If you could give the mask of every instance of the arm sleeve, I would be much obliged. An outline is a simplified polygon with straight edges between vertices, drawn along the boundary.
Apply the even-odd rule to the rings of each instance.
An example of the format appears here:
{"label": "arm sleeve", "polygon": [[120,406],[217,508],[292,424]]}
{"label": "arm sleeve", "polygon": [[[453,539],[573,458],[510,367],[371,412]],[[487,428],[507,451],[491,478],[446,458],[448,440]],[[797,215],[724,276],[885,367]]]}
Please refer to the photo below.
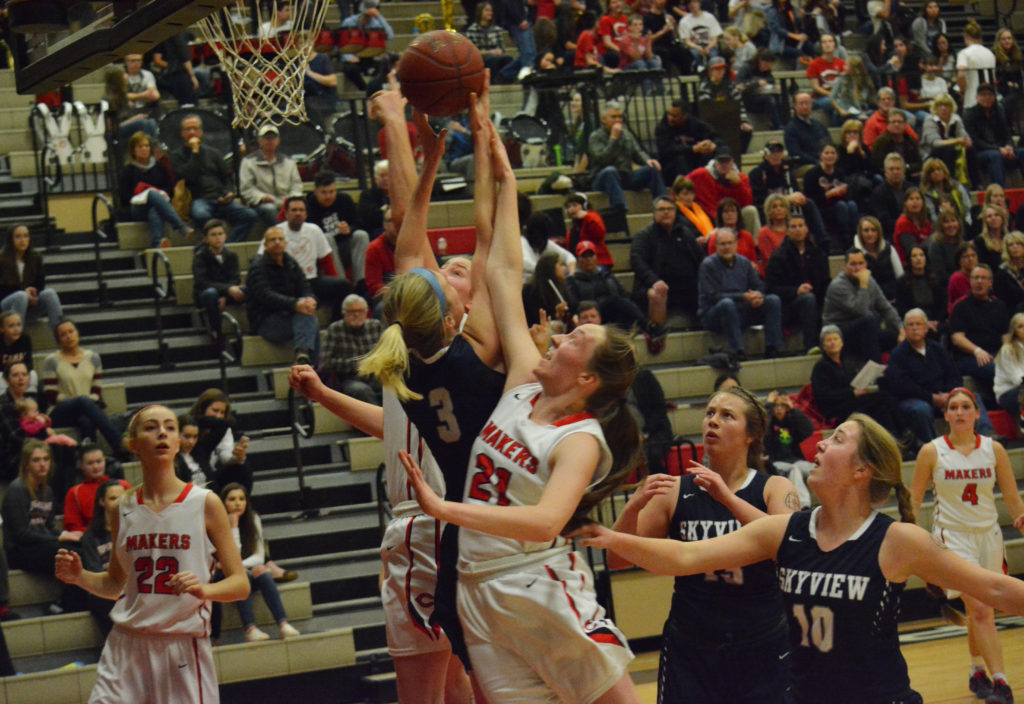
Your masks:
{"label": "arm sleeve", "polygon": [[265,194],[257,188],[256,183],[255,160],[250,157],[242,160],[239,172],[239,182],[242,199],[247,205],[257,205],[261,199]]}
{"label": "arm sleeve", "polygon": [[[14,545],[5,545],[8,550],[18,544],[23,545],[56,542],[56,534],[48,528],[30,524],[30,496],[26,487],[22,486],[10,486],[3,502],[3,514],[5,533],[12,537]],[[51,511],[51,522],[53,514]]]}
{"label": "arm sleeve", "polygon": [[65,530],[74,531],[83,531],[89,526],[83,515],[77,495],[78,489],[81,485],[74,485],[67,493],[65,497],[63,513]]}

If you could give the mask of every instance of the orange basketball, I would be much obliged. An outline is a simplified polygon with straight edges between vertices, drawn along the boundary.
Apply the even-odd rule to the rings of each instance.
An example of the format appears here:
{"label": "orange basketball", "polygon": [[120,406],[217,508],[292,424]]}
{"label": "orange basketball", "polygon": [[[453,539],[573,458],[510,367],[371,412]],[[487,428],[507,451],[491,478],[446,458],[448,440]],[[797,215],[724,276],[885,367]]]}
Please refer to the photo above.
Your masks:
{"label": "orange basketball", "polygon": [[423,34],[413,41],[403,53],[398,66],[397,75],[403,94],[411,104],[422,112],[434,116],[453,116],[468,109],[470,92],[481,93],[484,87],[485,73],[483,61],[479,50],[463,35],[443,30],[436,30]]}

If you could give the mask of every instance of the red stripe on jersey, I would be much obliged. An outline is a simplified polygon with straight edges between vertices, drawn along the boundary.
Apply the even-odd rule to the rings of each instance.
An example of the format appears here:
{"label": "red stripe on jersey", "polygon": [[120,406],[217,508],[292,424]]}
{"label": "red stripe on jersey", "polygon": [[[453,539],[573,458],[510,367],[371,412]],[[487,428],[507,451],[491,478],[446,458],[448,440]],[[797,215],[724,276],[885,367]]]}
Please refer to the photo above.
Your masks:
{"label": "red stripe on jersey", "polygon": [[415,628],[421,631],[429,638],[435,638],[438,636],[430,631],[424,623],[416,609],[413,600],[411,585],[413,566],[413,555],[411,534],[415,520],[414,518],[408,521],[406,528],[405,543],[406,549],[406,553],[409,559],[405,582],[405,598],[409,615],[412,622]]}
{"label": "red stripe on jersey", "polygon": [[179,496],[175,499],[174,503],[179,503],[183,502],[190,492],[195,486],[191,483],[186,483],[186,484]]}
{"label": "red stripe on jersey", "polygon": [[[551,424],[556,427],[560,427],[591,418],[595,417],[592,413],[586,412],[581,412],[583,413],[574,414],[561,419]],[[537,401],[542,392],[539,391],[531,400],[530,403],[531,407],[535,407]]]}
{"label": "red stripe on jersey", "polygon": [[545,565],[545,568],[551,579],[558,582],[562,585],[563,591],[570,608],[576,616],[578,620],[582,620],[578,610],[569,592],[565,581],[558,578],[558,577],[555,573],[549,566]]}
{"label": "red stripe on jersey", "polygon": [[197,639],[193,638],[193,648],[194,654],[198,693],[199,696],[198,700],[199,704],[203,704],[203,693],[202,676],[200,664],[200,660],[198,650],[198,643]]}
{"label": "red stripe on jersey", "polygon": [[617,645],[622,645],[619,639],[613,634],[609,632],[594,632],[588,634],[588,637],[595,642]]}

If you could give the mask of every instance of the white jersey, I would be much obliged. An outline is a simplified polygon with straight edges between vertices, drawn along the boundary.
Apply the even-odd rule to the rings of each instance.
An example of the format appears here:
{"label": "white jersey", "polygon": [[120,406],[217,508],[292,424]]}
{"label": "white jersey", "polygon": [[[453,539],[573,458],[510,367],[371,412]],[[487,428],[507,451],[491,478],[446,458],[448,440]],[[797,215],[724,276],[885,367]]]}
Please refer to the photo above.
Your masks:
{"label": "white jersey", "polygon": [[388,499],[397,517],[423,513],[416,501],[405,470],[398,456],[399,451],[405,450],[417,461],[429,486],[441,497],[445,497],[446,487],[442,473],[426,443],[421,440],[417,428],[408,418],[397,397],[393,391],[385,388],[383,392],[383,437],[385,448],[385,471]]}
{"label": "white jersey", "polygon": [[994,72],[996,64],[996,58],[992,51],[980,44],[973,44],[963,49],[957,54],[956,69],[967,69],[965,79],[965,88],[963,98],[963,104],[964,110],[974,106],[977,102],[977,88],[981,82],[991,82],[995,79]]}
{"label": "white jersey", "polygon": [[992,438],[976,434],[975,448],[966,456],[954,449],[947,435],[931,441],[937,452],[937,458],[932,477],[935,490],[935,507],[933,523],[940,528],[973,532],[990,530],[998,521],[993,492],[996,475],[995,470],[996,462]]}
{"label": "white jersey", "polygon": [[205,503],[209,491],[187,483],[178,498],[159,513],[155,513],[143,503],[141,489],[129,494],[120,506],[120,526],[114,559],[119,559],[128,577],[122,593],[109,615],[115,625],[140,633],[204,637],[209,635],[210,604],[189,594],[175,595],[166,583],[176,573],[190,571],[198,577],[201,583],[209,583],[213,569],[215,548],[206,531],[205,520]]}
{"label": "white jersey", "polygon": [[[302,225],[298,231],[292,230],[286,221],[279,225],[285,234],[286,242],[286,253],[295,259],[302,269],[307,279],[315,279],[318,275],[317,264],[320,259],[332,254],[332,250],[322,229],[316,224],[307,222]],[[265,246],[261,243],[258,248],[257,254],[263,254]]]}
{"label": "white jersey", "polygon": [[[528,417],[541,390],[540,384],[532,383],[516,387],[504,393],[473,445],[463,498],[464,503],[488,504],[502,506],[530,506],[538,503],[550,478],[549,455],[564,438],[576,433],[589,433],[598,440],[601,450],[601,458],[589,484],[601,481],[610,470],[612,458],[598,421],[589,413],[576,414],[549,425],[539,425]],[[490,566],[479,564],[495,559],[567,546],[569,541],[562,537],[546,543],[523,542],[462,528],[459,539],[460,569],[485,570]]]}

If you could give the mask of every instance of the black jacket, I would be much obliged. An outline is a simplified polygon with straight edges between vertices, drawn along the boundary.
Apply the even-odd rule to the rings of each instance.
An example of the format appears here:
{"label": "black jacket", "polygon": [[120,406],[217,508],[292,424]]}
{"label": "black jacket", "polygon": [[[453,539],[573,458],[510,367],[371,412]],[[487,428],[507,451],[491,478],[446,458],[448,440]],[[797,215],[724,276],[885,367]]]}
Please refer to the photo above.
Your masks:
{"label": "black jacket", "polygon": [[918,353],[905,340],[897,345],[891,353],[884,375],[887,389],[897,400],[918,399],[931,404],[933,394],[947,392],[962,384],[962,378],[949,354],[940,343],[930,340],[925,340],[925,355]]}
{"label": "black jacket", "polygon": [[45,272],[41,255],[34,250],[30,249],[24,254],[24,268],[19,277],[15,254],[0,250],[0,300],[12,293],[23,290],[28,287],[34,287],[41,292],[45,287]]}
{"label": "black jacket", "polygon": [[231,173],[220,152],[206,145],[201,145],[198,153],[194,153],[185,145],[172,155],[172,165],[177,179],[184,179],[193,199],[215,200],[235,191]]}
{"label": "black jacket", "polygon": [[630,263],[635,275],[633,291],[633,298],[647,306],[647,291],[657,280],[663,280],[669,287],[669,304],[675,306],[682,306],[691,314],[696,313],[697,303],[699,266],[706,254],[696,241],[697,231],[687,219],[677,213],[673,227],[668,233],[655,222],[633,236],[630,252]]}
{"label": "black jacket", "polygon": [[997,103],[991,110],[986,111],[979,103],[964,111],[964,119],[965,127],[973,142],[973,146],[976,151],[994,150],[1012,144],[1009,127],[1003,107]]}
{"label": "black jacket", "polygon": [[798,287],[806,282],[811,284],[820,311],[824,304],[825,295],[830,281],[828,259],[824,252],[807,239],[803,255],[798,251],[796,247],[787,237],[772,254],[766,266],[765,280],[767,293],[777,295],[783,304],[796,300]]}
{"label": "black jacket", "polygon": [[221,262],[205,245],[201,245],[196,249],[193,261],[193,296],[195,305],[200,306],[200,293],[210,287],[217,290],[219,297],[227,296],[227,292],[230,287],[241,283],[239,259],[236,253],[226,248],[222,249]]}
{"label": "black jacket", "polygon": [[250,266],[246,284],[247,312],[249,320],[250,330],[258,330],[261,322],[268,314],[278,311],[294,312],[298,300],[312,295],[310,285],[300,265],[289,255],[285,253],[280,267],[268,256],[262,255],[254,259]]}
{"label": "black jacket", "polygon": [[165,165],[160,161],[154,160],[148,168],[144,168],[133,162],[128,164],[122,171],[119,186],[120,208],[127,211],[130,207],[130,202],[135,194],[135,190],[139,183],[142,182],[166,192],[169,198],[173,193],[174,182]]}
{"label": "black jacket", "polygon": [[592,272],[585,272],[578,270],[566,280],[566,286],[576,301],[592,300],[599,303],[610,296],[628,297],[617,277],[611,272],[600,267]]}

